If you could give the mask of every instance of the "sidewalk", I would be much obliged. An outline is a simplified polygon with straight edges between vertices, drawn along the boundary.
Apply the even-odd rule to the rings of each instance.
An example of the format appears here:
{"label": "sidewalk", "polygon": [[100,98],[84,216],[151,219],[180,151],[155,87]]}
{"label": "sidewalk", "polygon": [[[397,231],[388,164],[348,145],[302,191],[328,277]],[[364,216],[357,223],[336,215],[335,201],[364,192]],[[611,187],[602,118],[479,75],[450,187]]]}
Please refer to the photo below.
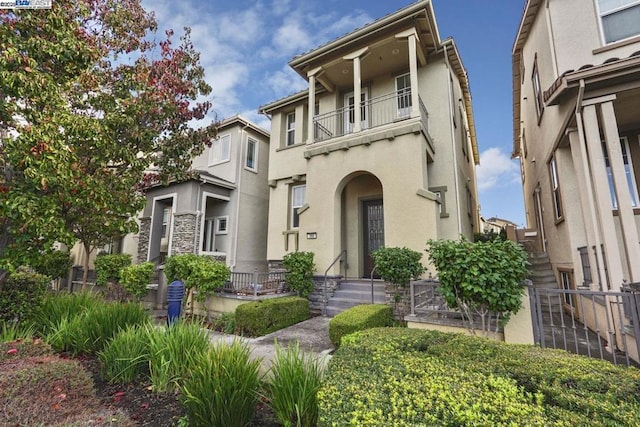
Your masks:
{"label": "sidewalk", "polygon": [[277,342],[280,347],[285,347],[298,341],[301,351],[317,356],[326,366],[331,357],[330,352],[335,349],[329,339],[328,326],[330,318],[326,317],[318,316],[289,327],[258,338],[247,338],[224,334],[217,332],[210,332],[211,341],[214,343],[225,341],[229,343],[235,339],[239,339],[248,344],[251,350],[251,356],[254,358],[262,358],[262,371],[265,372],[270,368],[272,359],[275,357],[275,343]]}

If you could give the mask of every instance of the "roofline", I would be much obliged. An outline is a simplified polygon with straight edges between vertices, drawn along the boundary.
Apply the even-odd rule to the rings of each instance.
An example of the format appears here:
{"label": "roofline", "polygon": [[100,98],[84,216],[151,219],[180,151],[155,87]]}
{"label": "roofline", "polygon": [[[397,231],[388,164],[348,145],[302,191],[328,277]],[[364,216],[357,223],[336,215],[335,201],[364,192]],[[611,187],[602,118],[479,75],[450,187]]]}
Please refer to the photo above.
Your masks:
{"label": "roofline", "polygon": [[447,60],[454,65],[454,69],[459,79],[462,88],[465,108],[472,146],[474,162],[477,166],[480,161],[476,130],[472,104],[469,80],[466,70],[463,64],[456,44],[453,38],[446,38],[441,44],[442,48],[451,47],[452,49],[447,50]]}
{"label": "roofline", "polygon": [[426,9],[428,10],[427,16],[434,35],[434,44],[440,44],[440,37],[438,28],[434,18],[434,11],[432,5],[431,0],[421,0],[393,13],[389,14],[334,40],[314,49],[295,57],[289,61],[289,66],[295,69],[311,61],[320,56],[335,50],[351,42],[370,35],[374,31],[378,31],[382,30],[386,27],[396,24],[398,20],[407,18],[414,14]]}
{"label": "roofline", "polygon": [[[305,99],[308,97],[308,90],[303,90],[298,92],[259,107],[258,112],[262,114],[269,114],[273,111],[292,104],[296,103]],[[316,87],[316,94],[321,91]]]}
{"label": "roofline", "polygon": [[539,9],[542,4],[543,0],[527,0],[522,15],[512,50],[512,68],[513,90],[513,150],[511,156],[512,158],[519,157],[520,153],[520,147],[519,143],[520,137],[520,113],[521,81],[522,77],[520,74],[520,52],[529,34],[529,30],[535,19]]}
{"label": "roofline", "polygon": [[223,119],[219,124],[217,128],[221,129],[232,126],[232,125],[239,124],[244,127],[247,127],[260,134],[266,137],[266,138],[270,138],[270,133],[266,130],[238,114],[231,117]]}

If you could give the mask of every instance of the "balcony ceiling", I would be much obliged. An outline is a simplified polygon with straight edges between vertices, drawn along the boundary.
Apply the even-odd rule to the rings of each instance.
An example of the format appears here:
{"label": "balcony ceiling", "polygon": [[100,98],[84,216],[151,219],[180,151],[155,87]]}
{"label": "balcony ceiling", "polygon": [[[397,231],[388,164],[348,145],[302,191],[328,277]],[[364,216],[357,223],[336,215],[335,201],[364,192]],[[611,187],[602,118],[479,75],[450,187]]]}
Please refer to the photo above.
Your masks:
{"label": "balcony ceiling", "polygon": [[617,98],[614,103],[617,123],[619,127],[623,129],[638,129],[640,126],[640,117],[637,112],[640,112],[640,88],[639,88],[617,93]]}

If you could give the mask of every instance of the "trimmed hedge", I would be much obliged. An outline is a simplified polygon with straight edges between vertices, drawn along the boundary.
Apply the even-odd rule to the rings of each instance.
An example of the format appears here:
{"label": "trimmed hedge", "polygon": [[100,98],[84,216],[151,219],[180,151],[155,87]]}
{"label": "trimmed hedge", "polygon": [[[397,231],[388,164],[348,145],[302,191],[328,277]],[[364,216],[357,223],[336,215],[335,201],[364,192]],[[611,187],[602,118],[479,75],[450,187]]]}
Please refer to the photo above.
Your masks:
{"label": "trimmed hedge", "polygon": [[284,297],[269,299],[242,304],[237,307],[235,312],[236,316],[237,328],[240,333],[250,336],[261,336],[295,324],[310,318],[309,302],[307,299],[299,297]]}
{"label": "trimmed hedge", "polygon": [[50,279],[46,276],[28,271],[19,271],[10,275],[0,289],[0,323],[5,322],[22,322],[29,319],[38,312],[44,301]]}
{"label": "trimmed hedge", "polygon": [[359,331],[376,327],[383,327],[392,326],[394,321],[393,307],[383,304],[361,304],[353,307],[340,313],[330,320],[329,325],[329,338],[334,345],[338,347],[343,336]]}
{"label": "trimmed hedge", "polygon": [[640,369],[615,366],[607,362],[570,354],[563,351],[494,342],[483,338],[437,332],[398,328],[376,328],[346,336],[329,364],[329,370],[319,394],[319,425],[428,425],[451,426],[472,425],[587,426],[623,426],[640,425]]}

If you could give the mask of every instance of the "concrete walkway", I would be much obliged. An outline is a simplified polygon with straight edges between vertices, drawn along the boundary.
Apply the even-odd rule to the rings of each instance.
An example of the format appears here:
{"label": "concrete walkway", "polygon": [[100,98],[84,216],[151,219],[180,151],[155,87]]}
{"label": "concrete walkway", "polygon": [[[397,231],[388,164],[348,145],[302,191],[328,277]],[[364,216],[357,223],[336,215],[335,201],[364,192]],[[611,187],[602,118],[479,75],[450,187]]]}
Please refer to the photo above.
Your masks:
{"label": "concrete walkway", "polygon": [[328,326],[330,318],[326,317],[318,316],[264,336],[256,338],[248,338],[225,334],[217,332],[210,332],[210,335],[212,343],[226,342],[231,343],[234,339],[238,339],[248,344],[251,350],[252,358],[262,358],[262,373],[266,372],[270,367],[275,354],[275,343],[277,342],[282,349],[290,344],[299,343],[300,348],[304,353],[312,355],[320,360],[323,365],[327,364],[331,357],[329,353],[334,350],[333,345],[329,339]]}

